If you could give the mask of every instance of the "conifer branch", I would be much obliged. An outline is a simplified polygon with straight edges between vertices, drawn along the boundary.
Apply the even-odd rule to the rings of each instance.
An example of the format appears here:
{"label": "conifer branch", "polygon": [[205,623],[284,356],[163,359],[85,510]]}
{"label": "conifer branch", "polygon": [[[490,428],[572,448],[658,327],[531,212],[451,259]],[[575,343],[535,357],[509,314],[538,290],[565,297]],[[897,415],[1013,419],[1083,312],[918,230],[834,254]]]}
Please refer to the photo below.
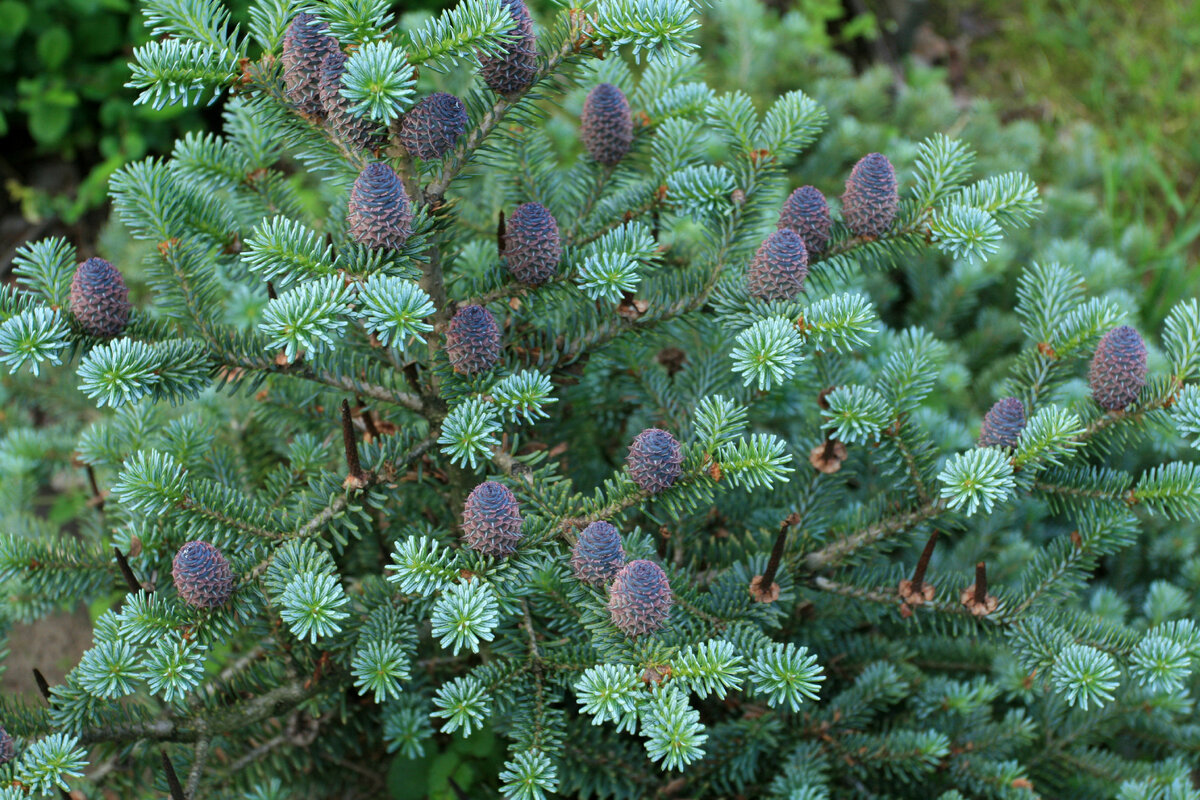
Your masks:
{"label": "conifer branch", "polygon": [[808,570],[814,571],[826,568],[840,563],[862,548],[880,540],[905,531],[941,513],[946,508],[945,501],[941,498],[925,502],[914,509],[887,517],[867,527],[807,555],[802,565]]}

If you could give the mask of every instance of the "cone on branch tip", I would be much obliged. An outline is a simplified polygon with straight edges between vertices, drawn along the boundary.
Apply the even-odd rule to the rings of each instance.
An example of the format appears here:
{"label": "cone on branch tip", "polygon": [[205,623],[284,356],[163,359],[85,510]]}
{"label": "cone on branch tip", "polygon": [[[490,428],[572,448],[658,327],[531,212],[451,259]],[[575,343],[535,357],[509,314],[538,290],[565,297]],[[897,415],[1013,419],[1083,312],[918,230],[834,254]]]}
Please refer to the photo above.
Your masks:
{"label": "cone on branch tip", "polygon": [[341,51],[336,39],[329,35],[327,25],[312,14],[301,12],[292,20],[285,33],[282,44],[282,61],[284,68],[285,95],[301,113],[315,118],[325,115],[320,90],[320,75],[322,66],[328,56]]}
{"label": "cone on branch tip", "polygon": [[899,200],[895,170],[886,156],[878,153],[871,153],[859,160],[851,170],[842,200],[842,217],[847,226],[855,235],[865,237],[879,237],[888,231],[894,222],[898,208]]}
{"label": "cone on branch tip", "polygon": [[400,178],[390,166],[382,162],[373,162],[364,168],[351,188],[347,217],[347,229],[352,240],[371,249],[397,249],[402,247],[412,233],[413,212],[411,203]]}
{"label": "cone on branch tip", "polygon": [[793,191],[785,201],[779,216],[777,227],[781,229],[790,229],[801,237],[810,256],[822,253],[827,246],[831,233],[832,221],[828,203],[824,195],[813,186],[803,186]]}
{"label": "cone on branch tip", "polygon": [[603,82],[592,89],[585,100],[581,115],[580,137],[589,155],[600,164],[614,167],[629,152],[633,139],[633,125],[630,105],[623,92],[613,84]]}
{"label": "cone on branch tip", "polygon": [[802,291],[808,271],[808,255],[803,238],[788,227],[771,232],[758,248],[747,270],[746,277],[747,290],[752,297],[766,301],[789,300],[794,298]]}
{"label": "cone on branch tip", "polygon": [[457,373],[471,375],[486,371],[496,364],[501,350],[501,335],[499,327],[491,312],[479,305],[469,305],[459,309],[449,323],[446,332],[446,353],[452,368]]}
{"label": "cone on branch tip", "polygon": [[543,283],[555,275],[562,256],[562,247],[558,223],[548,209],[534,201],[518,206],[506,222],[504,259],[509,272],[520,282],[532,285]]}
{"label": "cone on branch tip", "polygon": [[571,565],[575,577],[582,582],[595,586],[608,584],[625,563],[625,554],[619,533],[613,525],[604,521],[597,521],[590,524],[580,532],[572,549]]}
{"label": "cone on branch tip", "polygon": [[439,159],[452,149],[467,128],[468,118],[465,106],[459,98],[446,92],[435,92],[420,101],[404,115],[399,128],[399,140],[409,154],[425,161]]}
{"label": "cone on branch tip", "polygon": [[996,402],[984,416],[977,447],[990,447],[1015,448],[1026,423],[1026,415],[1024,406],[1020,400],[1014,397],[1006,397]]}
{"label": "cone on branch tip", "polygon": [[94,257],[86,260],[77,267],[71,286],[69,298],[70,310],[86,334],[99,338],[112,338],[121,333],[127,325],[131,311],[131,305],[128,299],[128,289],[120,272],[109,262],[101,258]]}
{"label": "cone on branch tip", "polygon": [[232,594],[234,582],[232,568],[228,560],[220,550],[209,542],[201,541],[191,541],[184,544],[177,552],[173,562],[172,574],[179,596],[191,606],[204,609],[217,607],[226,603]]}
{"label": "cone on branch tip", "polygon": [[639,433],[631,445],[626,459],[626,463],[633,481],[644,491],[654,494],[661,492],[673,485],[681,474],[683,457],[681,447],[677,440],[668,432],[657,428],[650,428]]}
{"label": "cone on branch tip", "polygon": [[1147,365],[1147,352],[1145,344],[1140,335],[1134,328],[1124,325],[1112,329],[1101,338],[1090,364],[1088,378],[1093,398],[1100,407],[1108,411],[1122,410],[1134,402],[1146,383]]}
{"label": "cone on branch tip", "polygon": [[639,636],[649,634],[661,629],[668,618],[672,602],[672,596],[667,577],[661,567],[652,561],[640,559],[629,562],[617,573],[610,589],[609,610],[613,623],[629,636]]}
{"label": "cone on branch tip", "polygon": [[520,93],[531,86],[537,70],[537,51],[532,18],[524,0],[499,0],[513,19],[513,27],[509,29],[512,39],[501,46],[499,55],[479,54],[480,74],[487,86],[498,94],[507,96]]}
{"label": "cone on branch tip", "polygon": [[507,486],[493,481],[487,481],[478,485],[469,495],[464,505],[463,516],[463,537],[468,546],[475,551],[497,558],[504,558],[516,552],[517,545],[522,536],[521,529],[523,521],[515,495]]}

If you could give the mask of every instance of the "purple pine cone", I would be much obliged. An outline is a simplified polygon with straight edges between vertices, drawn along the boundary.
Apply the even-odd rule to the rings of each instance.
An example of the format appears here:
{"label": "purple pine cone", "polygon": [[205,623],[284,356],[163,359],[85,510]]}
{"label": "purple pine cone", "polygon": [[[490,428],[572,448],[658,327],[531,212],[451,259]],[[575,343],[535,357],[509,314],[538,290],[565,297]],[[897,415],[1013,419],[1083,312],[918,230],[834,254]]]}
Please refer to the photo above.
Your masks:
{"label": "purple pine cone", "polygon": [[808,271],[808,256],[804,241],[799,234],[788,228],[782,228],[770,234],[759,247],[747,270],[746,281],[748,292],[753,297],[765,300],[791,300],[802,290]]}
{"label": "purple pine cone", "polygon": [[628,635],[637,636],[652,633],[660,629],[668,618],[672,602],[672,596],[668,581],[661,567],[652,561],[640,559],[630,562],[618,571],[610,589],[609,610],[613,623]]}
{"label": "purple pine cone", "polygon": [[1118,326],[1103,336],[1097,347],[1089,368],[1089,382],[1093,398],[1100,407],[1109,411],[1121,410],[1134,402],[1146,382],[1147,366],[1147,350],[1139,333],[1131,326]]}
{"label": "purple pine cone", "polygon": [[642,490],[652,493],[658,493],[672,486],[679,477],[683,458],[681,446],[669,432],[655,428],[651,428],[643,431],[635,437],[626,459],[626,463],[633,480]]}
{"label": "purple pine cone", "polygon": [[877,237],[883,235],[892,225],[896,216],[899,201],[897,183],[894,168],[883,154],[871,153],[859,160],[851,171],[842,200],[842,215],[846,224],[855,235],[866,237]]}
{"label": "purple pine cone", "polygon": [[284,36],[282,46],[282,62],[284,66],[285,95],[301,113],[317,117],[324,114],[319,84],[322,64],[330,54],[341,52],[336,39],[328,35],[328,27],[311,14],[302,12],[293,19]]}
{"label": "purple pine cone", "polygon": [[231,565],[224,555],[212,544],[202,541],[192,541],[184,544],[178,551],[174,559],[172,573],[177,590],[181,598],[190,605],[199,608],[213,608],[223,605],[232,595],[234,583]]}
{"label": "purple pine cone", "polygon": [[16,749],[14,738],[0,725],[0,766],[10,761],[14,758]]}
{"label": "purple pine cone", "polygon": [[449,323],[446,332],[446,350],[449,362],[456,373],[471,375],[488,370],[498,361],[501,347],[501,335],[499,327],[493,315],[483,306],[471,305],[459,309]]}
{"label": "purple pine cone", "polygon": [[465,503],[463,513],[463,536],[469,547],[484,554],[499,558],[506,557],[515,553],[521,537],[522,519],[517,501],[512,491],[502,484],[492,481],[486,481],[475,488],[469,495]]}
{"label": "purple pine cone", "polygon": [[120,334],[128,322],[131,309],[127,287],[120,272],[109,262],[96,256],[86,260],[78,266],[72,282],[69,298],[69,308],[87,335],[102,338],[110,338]]}
{"label": "purple pine cone", "polygon": [[608,166],[616,165],[629,151],[633,140],[633,125],[630,106],[623,92],[617,87],[608,83],[601,83],[591,90],[586,98],[581,115],[581,138],[588,152],[595,161]]}
{"label": "purple pine cone", "polygon": [[825,196],[813,186],[803,186],[792,192],[785,202],[781,210],[777,227],[790,229],[802,237],[809,254],[815,255],[824,251],[829,241],[832,222],[829,207]]}
{"label": "purple pine cone", "polygon": [[391,167],[381,162],[374,162],[365,167],[354,183],[350,193],[347,221],[349,235],[355,242],[374,249],[387,248],[394,249],[401,248],[412,232],[413,212],[409,198],[399,177]]}
{"label": "purple pine cone", "polygon": [[558,223],[550,212],[542,205],[530,202],[518,206],[507,221],[505,241],[505,261],[509,271],[520,281],[527,284],[538,284],[544,282],[556,274],[562,255],[562,249]]}
{"label": "purple pine cone", "polygon": [[1026,424],[1026,411],[1020,400],[1014,397],[1007,397],[996,402],[984,417],[978,442],[978,447],[991,447],[1012,448],[1016,446],[1018,439]]}
{"label": "purple pine cone", "polygon": [[337,137],[361,150],[377,151],[382,145],[382,140],[376,131],[377,126],[369,120],[350,114],[351,102],[341,95],[342,77],[348,57],[338,49],[324,58],[320,68],[319,93],[329,127]]}
{"label": "purple pine cone", "polygon": [[537,70],[537,52],[532,18],[524,0],[498,0],[510,13],[514,21],[514,27],[508,30],[515,38],[501,47],[501,55],[495,57],[479,54],[480,73],[489,88],[501,95],[511,95],[526,90],[532,83]]}
{"label": "purple pine cone", "polygon": [[422,160],[433,160],[441,158],[452,148],[466,129],[468,122],[465,106],[459,98],[446,92],[435,92],[422,100],[405,114],[399,129],[400,142],[410,154]]}
{"label": "purple pine cone", "polygon": [[598,521],[590,524],[580,532],[572,551],[571,565],[576,578],[582,582],[597,586],[609,583],[625,563],[625,555],[619,533],[616,528],[607,522]]}

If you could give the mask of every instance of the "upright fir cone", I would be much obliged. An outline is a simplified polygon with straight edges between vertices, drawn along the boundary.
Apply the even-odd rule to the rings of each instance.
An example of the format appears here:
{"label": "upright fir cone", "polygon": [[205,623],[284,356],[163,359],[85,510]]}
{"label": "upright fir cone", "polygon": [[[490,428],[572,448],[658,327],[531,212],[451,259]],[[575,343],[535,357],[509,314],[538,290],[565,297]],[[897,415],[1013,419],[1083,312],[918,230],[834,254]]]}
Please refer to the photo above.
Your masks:
{"label": "upright fir cone", "polygon": [[581,138],[589,154],[595,161],[608,166],[614,166],[629,152],[633,139],[633,124],[629,102],[622,91],[612,83],[601,83],[591,90],[586,98],[581,115]]}
{"label": "upright fir cone", "polygon": [[476,551],[498,558],[506,557],[516,552],[517,545],[521,538],[522,519],[516,498],[508,487],[493,481],[487,481],[478,485],[469,495],[465,503],[463,513],[463,536],[468,546]]}
{"label": "upright fir cone", "polygon": [[1118,326],[1103,336],[1096,349],[1089,370],[1089,382],[1094,400],[1102,408],[1109,411],[1121,410],[1134,402],[1146,382],[1147,366],[1147,350],[1139,333],[1131,326]]}
{"label": "upright fir cone", "polygon": [[784,203],[779,216],[777,228],[794,230],[803,240],[809,255],[817,255],[824,251],[829,241],[832,223],[829,207],[826,198],[818,189],[810,185],[798,188],[791,193]]}
{"label": "upright fir cone", "polygon": [[658,493],[672,486],[679,477],[683,458],[681,446],[671,434],[661,429],[651,428],[639,433],[630,447],[626,462],[632,479],[642,490],[652,493]]}
{"label": "upright fir cone", "polygon": [[382,162],[374,162],[365,167],[353,184],[350,195],[347,217],[348,233],[355,242],[374,249],[386,248],[395,249],[402,247],[412,232],[413,212],[410,201],[400,178],[390,166]]}
{"label": "upright fir cone", "polygon": [[640,559],[631,561],[619,570],[611,586],[608,606],[613,623],[628,635],[639,636],[652,633],[660,629],[668,618],[672,602],[672,596],[667,577],[659,565],[649,560]]}
{"label": "upright fir cone", "polygon": [[127,287],[120,272],[109,262],[96,256],[81,263],[77,268],[72,283],[69,298],[70,309],[86,334],[100,338],[110,338],[119,335],[128,322],[131,310]]}
{"label": "upright fir cone", "polygon": [[886,156],[878,153],[871,153],[859,160],[851,171],[842,200],[842,215],[846,224],[855,235],[866,237],[877,237],[883,235],[892,225],[896,216],[899,200],[897,184],[894,168]]}
{"label": "upright fir cone", "polygon": [[504,256],[507,268],[514,277],[523,283],[534,285],[542,283],[555,275],[562,256],[562,249],[558,223],[548,209],[537,203],[531,202],[520,205],[506,221],[505,245]]}
{"label": "upright fir cone", "polygon": [[399,128],[399,140],[409,154],[425,161],[439,159],[451,149],[467,128],[468,118],[465,106],[459,98],[446,92],[435,92],[420,101],[404,115]]}
{"label": "upright fir cone", "polygon": [[752,297],[765,300],[790,300],[802,291],[808,271],[808,256],[805,243],[801,236],[788,228],[782,228],[771,233],[759,247],[747,270],[746,277],[747,290]]}
{"label": "upright fir cone", "polygon": [[487,309],[479,305],[469,305],[459,309],[449,323],[446,332],[446,350],[449,362],[456,373],[471,375],[488,370],[497,362],[501,348],[501,333],[495,318]]}
{"label": "upright fir cone", "polygon": [[186,542],[178,551],[173,561],[172,575],[179,595],[188,604],[198,608],[213,608],[223,605],[232,595],[234,583],[231,565],[218,548],[205,541]]}
{"label": "upright fir cone", "polygon": [[0,726],[0,766],[12,760],[15,755],[15,742],[13,737],[7,732],[3,726]]}
{"label": "upright fir cone", "polygon": [[597,586],[604,585],[611,581],[625,563],[625,556],[619,532],[609,522],[597,521],[590,524],[580,532],[572,551],[571,565],[576,578],[582,582]]}
{"label": "upright fir cone", "polygon": [[990,447],[1013,448],[1017,446],[1018,439],[1026,424],[1026,411],[1020,400],[1014,397],[1007,397],[996,402],[984,417],[978,442],[978,447]]}
{"label": "upright fir cone", "polygon": [[352,103],[341,94],[343,74],[348,57],[338,49],[326,56],[321,65],[319,80],[319,95],[325,112],[327,124],[337,137],[361,150],[377,151],[381,148],[383,141],[377,132],[377,126],[368,119],[354,116],[350,112]]}
{"label": "upright fir cone", "polygon": [[315,117],[323,117],[324,109],[320,92],[320,76],[322,64],[329,55],[340,52],[337,40],[328,34],[328,26],[309,13],[301,12],[293,20],[284,35],[282,46],[282,62],[284,66],[285,95],[301,113]]}
{"label": "upright fir cone", "polygon": [[537,50],[532,18],[524,0],[500,0],[501,4],[508,10],[514,21],[514,27],[509,30],[514,39],[501,47],[501,55],[495,56],[479,54],[480,74],[489,88],[501,95],[511,95],[526,90],[532,83],[537,70]]}

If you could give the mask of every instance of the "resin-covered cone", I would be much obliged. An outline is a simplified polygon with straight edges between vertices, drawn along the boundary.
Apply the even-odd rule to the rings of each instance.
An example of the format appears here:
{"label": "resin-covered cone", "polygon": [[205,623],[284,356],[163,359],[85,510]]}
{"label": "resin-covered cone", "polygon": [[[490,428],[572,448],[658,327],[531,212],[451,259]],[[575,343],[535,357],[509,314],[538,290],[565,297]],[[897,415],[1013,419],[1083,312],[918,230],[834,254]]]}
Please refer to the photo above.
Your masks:
{"label": "resin-covered cone", "polygon": [[501,336],[499,327],[493,315],[483,306],[469,305],[459,309],[449,323],[446,332],[446,350],[448,359],[454,371],[461,374],[472,375],[490,369],[498,360],[501,348]]}
{"label": "resin-covered cone", "polygon": [[648,560],[634,560],[622,567],[616,575],[611,586],[608,606],[613,623],[628,635],[638,636],[652,633],[662,628],[668,618],[672,602],[671,590],[666,576],[660,565]]}
{"label": "resin-covered cone", "polygon": [[1123,409],[1135,401],[1146,383],[1147,365],[1147,349],[1139,333],[1131,326],[1120,326],[1110,331],[1100,340],[1090,365],[1088,378],[1094,400],[1101,408],[1111,411]]}
{"label": "resin-covered cone", "polygon": [[672,486],[679,477],[683,458],[681,446],[671,434],[661,429],[652,428],[642,431],[634,440],[627,455],[626,462],[632,479],[642,490],[652,493],[658,493]]}
{"label": "resin-covered cone", "polygon": [[402,247],[412,232],[413,211],[409,198],[399,177],[389,165],[376,161],[364,168],[351,189],[347,217],[348,233],[355,242],[376,249],[383,248],[396,249]]}
{"label": "resin-covered cone", "polygon": [[984,417],[978,442],[979,447],[992,447],[1011,448],[1016,446],[1020,435],[1026,425],[1026,416],[1025,409],[1021,401],[1014,397],[1007,397],[996,402]]}
{"label": "resin-covered cone", "polygon": [[377,126],[369,120],[351,115],[350,110],[352,103],[341,94],[342,80],[347,56],[339,50],[327,56],[321,65],[319,85],[320,98],[325,111],[327,124],[337,137],[359,149],[375,151],[382,147],[382,139],[377,132]]}
{"label": "resin-covered cone", "polygon": [[480,74],[489,88],[501,95],[511,95],[526,90],[532,83],[537,71],[537,58],[536,43],[531,15],[523,0],[499,0],[513,18],[514,27],[509,30],[513,39],[500,47],[500,55],[494,56],[479,54]]}
{"label": "resin-covered cone", "polygon": [[629,151],[633,140],[633,124],[629,102],[620,88],[608,83],[598,85],[589,92],[582,110],[580,136],[589,154],[595,161],[608,166],[616,165]]}
{"label": "resin-covered cone", "polygon": [[327,26],[310,13],[300,12],[292,21],[284,35],[282,45],[282,61],[284,68],[285,95],[302,113],[312,116],[321,116],[325,113],[320,92],[320,75],[322,64],[329,55],[340,52],[337,41],[329,35]]}
{"label": "resin-covered cone", "polygon": [[580,532],[572,549],[571,566],[577,580],[596,586],[604,585],[611,581],[625,563],[625,555],[619,533],[615,527],[605,521],[597,521],[590,524]]}
{"label": "resin-covered cone", "polygon": [[846,183],[846,190],[842,200],[842,214],[844,222],[855,235],[866,237],[877,237],[883,235],[892,225],[896,216],[899,200],[895,171],[889,160],[883,154],[873,153],[864,157],[855,164]]}
{"label": "resin-covered cone", "polygon": [[14,738],[7,732],[3,726],[0,726],[0,766],[10,761],[15,757],[16,749]]}
{"label": "resin-covered cone", "polygon": [[469,495],[465,503],[463,513],[463,537],[470,549],[498,558],[506,557],[514,553],[521,538],[522,519],[517,501],[512,491],[502,484],[492,481],[487,481],[477,486]]}
{"label": "resin-covered cone", "polygon": [[786,227],[771,233],[759,247],[747,270],[746,279],[747,290],[752,297],[765,300],[790,300],[802,291],[808,271],[808,257],[805,243],[799,234]]}
{"label": "resin-covered cone", "polygon": [[779,216],[777,227],[781,229],[790,229],[801,237],[810,255],[817,255],[824,251],[829,241],[832,223],[829,207],[825,196],[813,186],[803,186],[792,192],[784,203]]}
{"label": "resin-covered cone", "polygon": [[187,604],[200,608],[211,608],[223,605],[228,601],[233,591],[234,582],[231,565],[217,547],[205,541],[191,541],[181,547],[174,558],[172,573],[178,594]]}
{"label": "resin-covered cone", "polygon": [[102,338],[110,338],[119,335],[128,322],[131,310],[127,287],[121,274],[113,265],[104,259],[93,257],[81,263],[77,268],[72,283],[69,298],[70,310],[87,335]]}
{"label": "resin-covered cone", "polygon": [[435,92],[422,100],[405,114],[399,128],[399,140],[408,153],[422,160],[432,160],[441,158],[453,147],[466,129],[468,122],[465,106],[459,98],[446,92]]}
{"label": "resin-covered cone", "polygon": [[556,275],[562,255],[562,247],[558,224],[552,214],[543,206],[537,203],[526,203],[517,207],[506,223],[505,247],[504,256],[507,268],[516,279],[527,284],[539,284]]}

